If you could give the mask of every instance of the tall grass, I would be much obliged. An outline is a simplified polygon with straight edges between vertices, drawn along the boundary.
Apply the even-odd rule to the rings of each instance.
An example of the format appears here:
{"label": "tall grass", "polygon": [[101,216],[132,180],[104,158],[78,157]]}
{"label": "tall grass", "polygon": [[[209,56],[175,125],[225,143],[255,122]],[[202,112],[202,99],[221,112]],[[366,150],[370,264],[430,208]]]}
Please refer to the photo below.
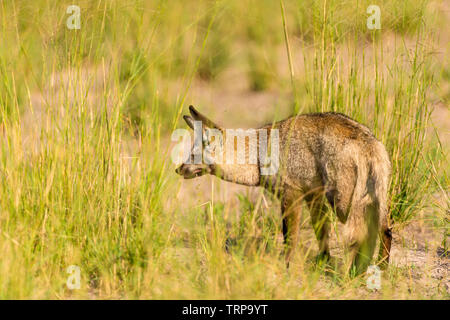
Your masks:
{"label": "tall grass", "polygon": [[[191,206],[175,199],[179,186],[170,161],[169,134],[176,127],[192,87],[198,82],[220,86],[220,79],[228,68],[237,65],[248,71],[249,81],[255,91],[276,88],[281,92],[292,90],[291,78],[276,79],[277,48],[284,45],[283,26],[278,4],[270,1],[196,1],[187,5],[182,1],[78,1],[81,8],[81,30],[70,30],[65,27],[66,9],[73,2],[29,1],[0,1],[0,109],[1,113],[0,168],[0,298],[312,298],[370,296],[369,292],[360,293],[359,280],[347,280],[337,272],[327,277],[313,266],[314,242],[306,237],[288,274],[281,256],[282,244],[279,238],[280,223],[277,208],[265,205],[263,195],[255,202],[245,195],[240,195],[237,209],[214,199],[200,206]],[[365,2],[347,1],[351,6],[322,1],[286,2],[285,31],[296,44],[291,47],[293,70],[299,63],[299,42],[305,69],[291,73],[297,99],[291,101],[301,112],[330,110],[344,112],[369,125],[388,147],[394,167],[391,191],[392,214],[396,221],[409,220],[424,204],[433,187],[432,169],[440,152],[425,142],[429,112],[427,94],[433,80],[430,69],[425,24],[421,19],[425,15],[422,1],[406,7],[399,1],[383,2],[384,7],[397,9],[398,15],[387,13],[383,21],[383,30],[372,33],[364,29]],[[380,297],[411,297],[395,267]],[[70,264],[81,267],[81,289],[69,290],[66,284]],[[395,32],[399,40],[392,57],[387,55],[380,32]],[[403,36],[413,39],[412,46],[402,42]],[[356,26],[348,21],[356,17]],[[422,297],[418,289],[413,296]]]}
{"label": "tall grass", "polygon": [[[296,109],[304,112],[329,111],[342,112],[369,126],[375,134],[388,148],[393,166],[391,189],[391,215],[394,220],[399,222],[408,220],[425,205],[428,196],[432,174],[430,164],[438,160],[439,154],[433,153],[434,145],[424,143],[432,109],[429,104],[428,94],[433,82],[433,74],[431,66],[433,59],[433,36],[428,33],[426,27],[427,21],[420,19],[414,27],[416,34],[406,43],[404,38],[395,35],[392,39],[380,36],[381,29],[371,31],[370,38],[362,36],[358,27],[348,31],[345,47],[336,45],[336,40],[340,38],[333,16],[343,14],[336,3],[324,1],[322,7],[312,6],[312,14],[322,18],[312,20],[312,26],[316,31],[311,42],[314,49],[310,57],[305,53],[305,72],[297,77],[305,89],[305,94],[300,97],[296,96]],[[360,17],[361,8],[367,8],[362,4],[357,3],[353,13],[347,9],[346,14],[356,17]],[[422,3],[416,8],[415,16],[423,17],[425,8]],[[430,158],[431,153],[438,158]]]}

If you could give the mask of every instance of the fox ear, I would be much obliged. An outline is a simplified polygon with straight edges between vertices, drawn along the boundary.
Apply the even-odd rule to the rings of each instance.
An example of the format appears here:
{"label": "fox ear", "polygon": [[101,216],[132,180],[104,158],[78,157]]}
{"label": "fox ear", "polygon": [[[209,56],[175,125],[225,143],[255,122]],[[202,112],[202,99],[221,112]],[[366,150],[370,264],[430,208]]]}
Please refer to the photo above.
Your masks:
{"label": "fox ear", "polygon": [[192,105],[188,107],[193,118],[194,119],[198,121],[202,121],[203,125],[207,127],[212,128],[220,129],[220,127],[203,115],[199,112],[198,112]]}
{"label": "fox ear", "polygon": [[190,116],[184,115],[183,117],[187,125],[193,130],[194,130],[194,119]]}

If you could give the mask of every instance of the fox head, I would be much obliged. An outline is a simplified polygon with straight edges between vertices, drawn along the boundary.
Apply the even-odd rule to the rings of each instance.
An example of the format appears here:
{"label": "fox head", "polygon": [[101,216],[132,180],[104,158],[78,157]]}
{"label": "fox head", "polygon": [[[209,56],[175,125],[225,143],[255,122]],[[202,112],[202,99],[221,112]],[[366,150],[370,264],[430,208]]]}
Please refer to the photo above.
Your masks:
{"label": "fox head", "polygon": [[[176,169],[176,173],[182,176],[186,179],[190,179],[201,176],[205,174],[214,174],[215,168],[216,168],[214,160],[217,146],[221,145],[222,141],[216,141],[223,131],[220,127],[199,112],[191,105],[189,109],[191,116],[185,115],[183,118],[189,127],[194,130],[196,121],[201,122],[201,134],[202,142],[201,140],[202,150],[205,150],[202,159],[195,159],[196,150],[195,149],[195,142],[190,153],[190,161],[188,161]],[[220,135],[214,134],[218,129]]]}

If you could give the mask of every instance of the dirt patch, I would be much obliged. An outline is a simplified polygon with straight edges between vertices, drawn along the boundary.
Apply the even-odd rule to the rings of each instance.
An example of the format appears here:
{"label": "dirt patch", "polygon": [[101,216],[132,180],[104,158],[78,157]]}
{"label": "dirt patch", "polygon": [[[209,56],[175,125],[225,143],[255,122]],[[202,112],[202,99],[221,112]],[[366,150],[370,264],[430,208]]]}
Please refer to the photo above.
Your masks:
{"label": "dirt patch", "polygon": [[410,223],[397,233],[394,233],[393,246],[391,250],[392,258],[391,262],[395,267],[400,268],[405,275],[425,290],[423,294],[428,296],[435,292],[445,292],[450,295],[450,259],[446,250],[442,245],[445,229],[433,227],[429,224],[419,219]]}

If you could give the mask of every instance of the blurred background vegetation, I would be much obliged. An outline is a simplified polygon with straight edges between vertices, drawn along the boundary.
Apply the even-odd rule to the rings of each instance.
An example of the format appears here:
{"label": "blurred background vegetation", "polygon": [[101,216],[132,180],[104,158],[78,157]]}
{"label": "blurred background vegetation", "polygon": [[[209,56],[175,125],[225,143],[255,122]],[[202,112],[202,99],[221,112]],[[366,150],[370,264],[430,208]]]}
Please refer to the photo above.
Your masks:
{"label": "blurred background vegetation", "polygon": [[[207,176],[189,184],[176,177],[170,158],[172,129],[183,126],[181,115],[191,103],[226,127],[252,127],[306,111],[340,111],[369,126],[390,151],[394,171],[391,186],[391,211],[396,232],[401,233],[408,222],[425,221],[431,225],[433,237],[447,253],[449,199],[448,195],[449,105],[450,92],[449,33],[446,27],[450,11],[447,1],[357,0],[329,1],[324,0],[274,1],[263,0],[195,1],[94,0],[90,1],[0,0],[0,148],[0,249],[0,298],[363,298],[448,297],[448,277],[423,283],[406,280],[414,267],[393,263],[380,292],[374,293],[361,288],[360,283],[337,272],[326,275],[314,267],[315,238],[306,231],[295,266],[286,274],[279,239],[280,224],[276,202],[258,191],[235,187]],[[80,265],[82,272],[82,288],[69,291],[66,284],[68,265]],[[367,7],[373,3],[381,8],[381,30],[367,29]],[[76,4],[81,8],[81,29],[68,30],[66,7]],[[284,20],[280,3],[286,8]]]}

